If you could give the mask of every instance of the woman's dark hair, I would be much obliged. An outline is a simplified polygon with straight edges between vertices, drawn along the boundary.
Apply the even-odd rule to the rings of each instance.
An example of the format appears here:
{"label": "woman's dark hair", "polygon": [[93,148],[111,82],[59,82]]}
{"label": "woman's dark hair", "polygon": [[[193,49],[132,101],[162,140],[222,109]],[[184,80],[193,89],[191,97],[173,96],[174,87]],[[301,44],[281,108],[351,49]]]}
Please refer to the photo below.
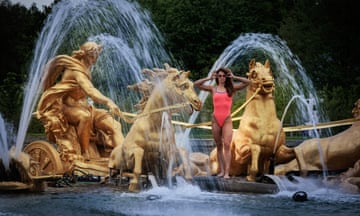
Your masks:
{"label": "woman's dark hair", "polygon": [[[234,91],[233,80],[230,76],[231,72],[231,70],[227,68],[219,68],[219,69],[215,71],[216,75],[220,74],[219,73],[219,72],[223,72],[224,73],[226,78],[224,87],[225,87],[226,90],[229,97],[231,97],[233,95]],[[217,85],[218,85],[219,81],[218,82],[218,78],[217,76],[215,80]]]}

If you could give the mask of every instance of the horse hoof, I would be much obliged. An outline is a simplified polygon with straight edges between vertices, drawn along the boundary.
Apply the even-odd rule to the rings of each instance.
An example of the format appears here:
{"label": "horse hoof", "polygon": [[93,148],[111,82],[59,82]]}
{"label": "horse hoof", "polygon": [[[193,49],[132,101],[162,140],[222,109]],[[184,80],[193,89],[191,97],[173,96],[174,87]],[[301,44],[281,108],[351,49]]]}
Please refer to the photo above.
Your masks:
{"label": "horse hoof", "polygon": [[186,175],[185,178],[187,181],[191,182],[193,178],[192,177],[191,175]]}
{"label": "horse hoof", "polygon": [[256,180],[257,179],[251,176],[246,176],[246,180],[251,182],[255,182]]}
{"label": "horse hoof", "polygon": [[136,192],[134,193],[140,192],[140,188],[139,184],[131,183],[130,182],[129,189],[128,188],[129,192]]}
{"label": "horse hoof", "polygon": [[292,197],[294,201],[299,201],[301,202],[309,200],[307,198],[307,193],[303,191],[298,191],[294,193]]}

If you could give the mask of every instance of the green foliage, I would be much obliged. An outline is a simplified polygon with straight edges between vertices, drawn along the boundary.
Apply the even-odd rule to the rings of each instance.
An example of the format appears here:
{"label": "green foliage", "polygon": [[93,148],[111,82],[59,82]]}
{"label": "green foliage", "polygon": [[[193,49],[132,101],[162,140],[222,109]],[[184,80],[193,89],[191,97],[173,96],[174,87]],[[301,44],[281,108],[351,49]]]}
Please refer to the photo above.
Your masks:
{"label": "green foliage", "polygon": [[38,34],[41,29],[43,21],[47,16],[34,6],[28,9],[18,4],[12,5],[9,0],[0,0],[0,27],[2,31],[1,35],[2,49],[0,60],[0,111],[5,119],[17,126],[21,111],[23,91],[23,86],[27,79],[27,74],[31,58],[32,60],[33,51]]}
{"label": "green foliage", "polygon": [[322,90],[320,95],[323,100],[323,105],[328,112],[330,119],[334,121],[353,117],[351,112],[354,107],[354,103],[359,99],[359,94],[355,93],[360,91],[359,85],[355,85],[353,86],[338,86],[334,87],[324,86],[323,90]]}
{"label": "green foliage", "polygon": [[19,113],[21,112],[21,106],[23,91],[22,84],[17,80],[21,80],[21,78],[19,78],[19,74],[12,72],[8,72],[1,82],[0,89],[0,98],[1,96],[0,105],[0,110],[2,114],[2,115],[7,121],[8,122],[12,122],[13,124],[18,122],[20,117]]}
{"label": "green foliage", "polygon": [[243,32],[263,32],[276,34],[276,30],[280,26],[281,16],[278,7],[281,1],[268,1],[210,0],[180,0],[176,1],[170,0],[155,0],[151,1],[145,0],[138,1],[145,7],[149,9],[152,14],[152,18],[160,30],[165,35],[166,41],[166,45],[173,54],[175,58],[182,62],[185,68],[195,72],[192,74],[196,79],[207,75],[209,69],[225,48]]}
{"label": "green foliage", "polygon": [[[339,120],[351,118],[353,117],[352,112],[355,102],[359,99],[360,85],[353,85],[348,87],[346,86],[340,86],[330,87],[326,84],[323,89],[320,93],[320,97],[322,98],[324,109],[327,110],[330,120],[330,121],[334,121]],[[336,134],[348,128],[348,126],[332,128],[332,134]]]}
{"label": "green foliage", "polygon": [[316,87],[321,93],[320,97],[323,99],[323,105],[328,112],[330,119],[335,120],[346,118],[346,112],[351,112],[353,104],[359,98],[360,92],[359,86],[360,74],[360,53],[356,50],[360,50],[360,33],[357,21],[360,17],[356,5],[357,1],[352,0],[344,2],[333,0],[320,1],[306,0],[300,1],[285,1],[283,24],[281,26],[279,30],[279,34],[288,44],[292,51],[298,55],[301,60],[303,65]]}
{"label": "green foliage", "polygon": [[360,49],[360,32],[355,30],[359,28],[354,20],[358,20],[360,16],[355,6],[355,1],[349,1],[345,4],[336,0],[320,1],[314,1],[308,0],[306,1],[300,1],[284,19],[284,23],[280,29],[280,33],[285,40],[287,40],[293,51],[299,55],[307,67],[310,74],[315,82],[319,85],[324,82],[333,85],[338,85],[338,81],[346,83],[352,83],[353,78],[359,75],[359,53],[354,50]]}

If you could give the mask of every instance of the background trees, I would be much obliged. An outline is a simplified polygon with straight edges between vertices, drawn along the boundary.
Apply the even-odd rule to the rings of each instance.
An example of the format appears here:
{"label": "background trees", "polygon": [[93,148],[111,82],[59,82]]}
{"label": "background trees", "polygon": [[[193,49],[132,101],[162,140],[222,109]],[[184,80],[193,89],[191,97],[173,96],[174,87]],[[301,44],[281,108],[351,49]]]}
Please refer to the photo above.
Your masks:
{"label": "background trees", "polygon": [[35,5],[29,9],[19,5],[12,5],[9,0],[0,0],[0,24],[1,32],[0,36],[1,40],[0,69],[0,111],[5,119],[13,123],[17,124],[20,115],[22,103],[23,86],[27,80],[27,72],[29,67],[38,33],[41,29],[44,18],[45,19],[46,15],[38,10]]}
{"label": "background trees", "polygon": [[360,39],[359,26],[355,20],[359,20],[360,16],[355,7],[355,1],[346,1],[344,2],[333,0],[314,1],[310,0],[304,0],[300,1],[283,1],[288,4],[283,21],[279,29],[279,35],[286,40],[292,51],[298,55],[324,101],[323,105],[329,113],[330,119],[335,120],[347,118],[351,116],[351,111],[355,101],[359,98],[360,94],[359,82],[360,80],[359,69],[360,63],[359,61],[360,55],[357,51],[360,47]]}
{"label": "background trees", "polygon": [[249,32],[258,32],[276,34],[281,22],[281,13],[279,9],[281,2],[280,0],[255,0],[251,1],[247,0],[176,0],[139,0],[140,3],[151,12],[154,22],[166,38],[166,45],[176,59],[181,60],[185,68],[189,69],[196,73],[195,77],[201,77],[206,75],[214,62],[225,48],[242,33]]}
{"label": "background trees", "polygon": [[[214,62],[226,47],[242,33],[253,32],[274,34],[285,40],[290,48],[299,58],[323,100],[323,105],[328,112],[332,121],[351,117],[351,112],[354,102],[360,97],[360,68],[359,53],[360,39],[358,23],[360,16],[356,9],[355,0],[340,1],[336,0],[138,0],[143,9],[149,11],[154,22],[167,41],[165,46],[180,63],[183,69],[192,71],[192,80],[205,76]],[[45,19],[52,7],[40,11],[34,6],[28,9],[19,5],[13,5],[7,0],[0,0],[0,21],[2,48],[0,63],[0,111],[7,120],[17,124],[21,107],[23,86],[27,79],[27,73],[38,34],[42,28]]]}

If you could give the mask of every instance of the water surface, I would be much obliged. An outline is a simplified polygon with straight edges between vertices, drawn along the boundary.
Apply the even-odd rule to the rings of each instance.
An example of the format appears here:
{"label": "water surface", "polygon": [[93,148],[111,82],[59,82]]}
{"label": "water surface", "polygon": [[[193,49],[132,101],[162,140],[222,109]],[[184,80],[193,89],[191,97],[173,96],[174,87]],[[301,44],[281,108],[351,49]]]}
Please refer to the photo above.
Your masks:
{"label": "water surface", "polygon": [[[173,189],[162,187],[152,189],[139,193],[128,193],[121,190],[117,187],[113,185],[94,185],[92,184],[79,187],[53,188],[49,188],[44,192],[36,194],[0,194],[0,215],[50,215],[93,215],[142,215],[146,216],[161,215],[168,215],[179,216],[184,215],[211,216],[224,215],[228,216],[237,215],[252,216],[259,215],[333,215],[360,215],[360,195],[340,193],[339,191],[321,188],[316,190],[308,191],[308,201],[302,202],[295,202],[292,198],[293,192],[287,191],[283,191],[276,194],[246,194],[212,193],[200,190],[197,186],[186,184]],[[152,195],[156,195],[159,199],[148,199]]]}

